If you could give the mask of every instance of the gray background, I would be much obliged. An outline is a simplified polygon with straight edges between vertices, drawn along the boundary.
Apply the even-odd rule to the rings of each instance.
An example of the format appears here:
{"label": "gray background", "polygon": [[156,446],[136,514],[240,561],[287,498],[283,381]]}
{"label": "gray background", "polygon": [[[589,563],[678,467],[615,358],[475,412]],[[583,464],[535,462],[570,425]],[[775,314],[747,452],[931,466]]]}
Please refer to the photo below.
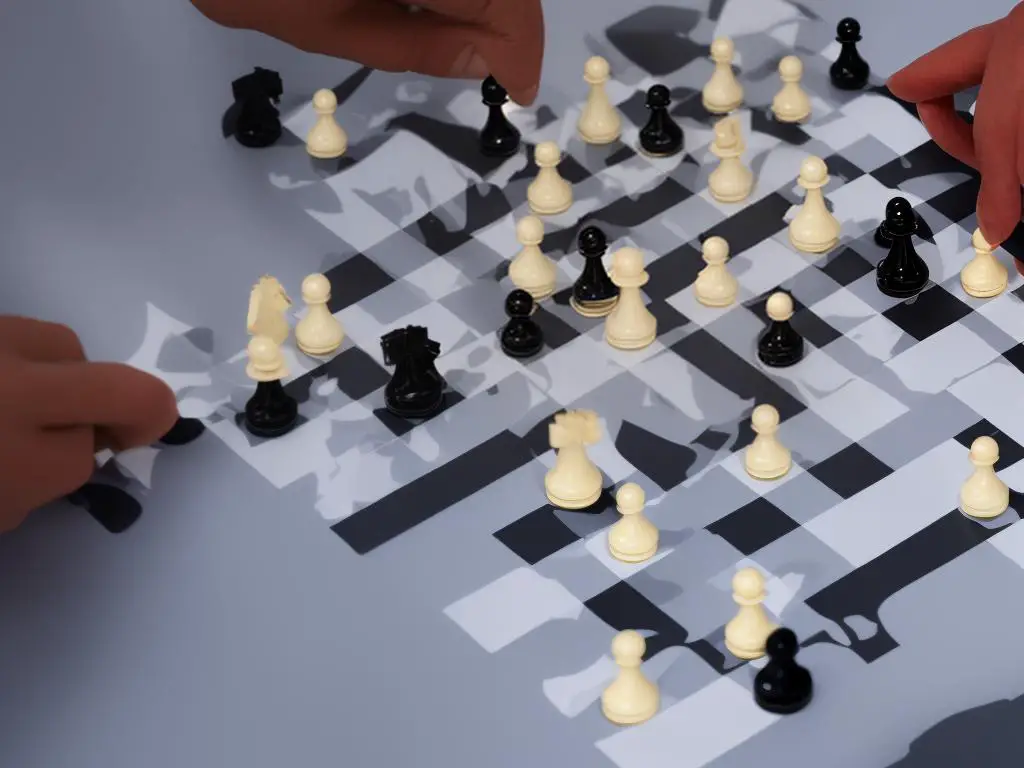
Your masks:
{"label": "gray background", "polygon": [[[516,709],[512,728],[508,702],[540,696],[507,668],[490,663],[454,625],[408,596],[410,536],[362,563],[326,532],[319,517],[289,514],[308,489],[292,486],[267,505],[259,477],[217,440],[203,440],[188,454],[167,454],[157,471],[191,478],[176,494],[154,494],[141,523],[121,538],[110,536],[85,515],[51,509],[0,542],[0,765],[22,768],[220,766],[552,765],[557,748],[583,755],[590,745],[567,745],[567,730],[545,705]],[[291,286],[320,266],[334,236],[313,226],[299,206],[281,206],[260,167],[226,145],[218,129],[233,78],[259,64],[280,71],[289,92],[303,94],[338,83],[354,69],[349,64],[302,54],[263,37],[217,29],[184,2],[156,3],[98,0],[85,4],[21,0],[0,10],[0,67],[5,118],[0,125],[0,310],[65,322],[79,331],[91,357],[123,359],[141,345],[146,300],[191,324],[213,329],[219,358],[236,353],[246,342],[240,310],[253,275],[269,271]],[[947,5],[941,14],[924,13],[920,4],[862,0],[858,14],[866,34],[861,50],[877,72],[887,73],[950,36],[1004,14],[1014,4],[1001,0]],[[622,3],[604,2],[583,3],[548,3],[546,78],[564,90],[578,89],[585,32],[597,32],[630,12]],[[845,13],[846,3],[805,0],[832,23]]]}

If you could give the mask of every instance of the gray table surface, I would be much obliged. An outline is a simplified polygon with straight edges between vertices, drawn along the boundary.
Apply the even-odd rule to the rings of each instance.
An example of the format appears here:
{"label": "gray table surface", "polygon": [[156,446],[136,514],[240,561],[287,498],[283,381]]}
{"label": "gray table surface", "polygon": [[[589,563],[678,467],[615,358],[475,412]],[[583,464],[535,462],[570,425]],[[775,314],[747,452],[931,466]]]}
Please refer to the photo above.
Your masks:
{"label": "gray table surface", "polygon": [[[407,591],[407,546],[394,546],[371,567],[336,542],[315,516],[288,514],[289,488],[268,505],[254,472],[216,440],[206,440],[200,451],[171,455],[160,470],[192,481],[175,492],[152,495],[143,521],[126,537],[111,537],[84,515],[49,509],[0,542],[0,765],[16,768],[89,768],[211,766],[549,766],[567,746],[565,728],[544,707],[506,712],[524,682],[461,650],[454,630]],[[270,188],[240,152],[225,152],[219,125],[233,78],[257,65],[279,70],[292,94],[340,83],[353,65],[302,53],[264,37],[216,28],[185,2],[153,3],[99,0],[84,4],[21,0],[0,12],[0,71],[6,118],[0,124],[0,310],[68,323],[78,331],[93,358],[125,359],[141,344],[147,300],[191,324],[213,329],[218,358],[234,355],[246,342],[238,305],[254,275],[269,271],[291,286],[319,268],[331,234],[313,227],[298,206],[282,210]],[[952,35],[1005,14],[1011,0],[947,4],[940,13],[923,13],[916,3],[862,0],[856,12],[866,31],[862,51],[877,72],[887,73]],[[617,2],[547,3],[546,80],[577,89],[587,33],[595,33],[632,10]],[[804,0],[832,23],[848,12],[846,2]]]}

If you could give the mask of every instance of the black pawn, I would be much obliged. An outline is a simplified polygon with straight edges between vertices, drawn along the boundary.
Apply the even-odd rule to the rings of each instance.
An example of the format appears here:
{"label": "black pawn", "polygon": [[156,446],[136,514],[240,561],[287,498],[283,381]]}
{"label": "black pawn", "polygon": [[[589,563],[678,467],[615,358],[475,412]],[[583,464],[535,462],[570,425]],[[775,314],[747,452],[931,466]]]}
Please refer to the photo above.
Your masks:
{"label": "black pawn", "polygon": [[830,66],[830,78],[834,87],[843,90],[851,91],[863,89],[868,81],[870,74],[870,67],[858,52],[856,44],[862,39],[860,25],[854,18],[844,18],[837,25],[836,41],[841,44],[841,49],[836,61]]}
{"label": "black pawn", "polygon": [[790,629],[782,627],[774,631],[766,640],[766,651],[769,661],[754,677],[754,698],[758,706],[768,712],[781,715],[793,714],[803,709],[811,701],[813,694],[813,680],[809,671],[797,663],[795,658],[799,650],[799,644],[796,636]]}
{"label": "black pawn", "polygon": [[671,103],[671,92],[666,86],[658,84],[651,87],[647,92],[645,105],[650,112],[649,120],[639,133],[639,144],[644,153],[656,157],[667,157],[679,153],[683,148],[683,131],[670,114],[668,109]]}
{"label": "black pawn", "polygon": [[515,289],[506,297],[505,310],[509,320],[500,333],[500,343],[503,352],[510,357],[519,358],[532,357],[540,352],[544,342],[542,330],[531,317],[534,310],[534,300],[526,290]]}
{"label": "black pawn", "polygon": [[587,226],[580,231],[577,240],[578,251],[584,260],[583,270],[573,286],[570,303],[577,312],[586,317],[599,317],[607,315],[614,307],[619,295],[619,289],[611,280],[604,266],[603,258],[607,250],[607,238],[603,231],[595,226]]}
{"label": "black pawn", "polygon": [[295,427],[298,419],[298,401],[289,395],[284,389],[280,380],[258,382],[255,393],[245,405],[245,425],[247,430],[255,436],[263,438],[276,438],[288,433]]}
{"label": "black pawn", "polygon": [[509,101],[507,92],[492,76],[488,76],[483,82],[481,89],[483,103],[488,107],[489,112],[487,120],[480,134],[480,148],[483,155],[491,157],[509,157],[517,153],[520,145],[521,133],[508,119],[502,106]]}
{"label": "black pawn", "polygon": [[205,427],[199,419],[179,417],[174,426],[164,436],[160,438],[159,442],[168,446],[181,446],[192,442],[202,435],[205,431]]}
{"label": "black pawn", "polygon": [[880,292],[889,297],[904,299],[917,295],[926,285],[929,279],[929,270],[925,261],[917,254],[912,241],[917,228],[917,218],[909,202],[903,197],[893,197],[886,206],[884,231],[891,240],[888,253],[876,266],[876,282]]}
{"label": "black pawn", "polygon": [[384,396],[387,410],[394,415],[406,419],[424,419],[440,411],[444,404],[446,383],[434,365],[441,352],[440,345],[429,338],[427,328],[420,326],[409,326],[386,333],[381,339],[381,346],[385,364],[395,366],[395,370],[385,389]]}
{"label": "black pawn", "polygon": [[766,304],[766,312],[769,318],[769,325],[758,340],[757,349],[758,357],[764,365],[777,368],[788,367],[797,363],[804,357],[804,339],[792,326],[790,320],[794,310],[792,298],[787,293],[779,292],[770,296]]}
{"label": "black pawn", "polygon": [[248,148],[264,148],[275,144],[282,136],[282,127],[278,110],[275,106],[279,101],[283,92],[282,82],[279,74],[270,70],[258,67],[253,72],[236,80],[232,84],[233,95],[239,110],[234,130],[234,135],[239,144]]}

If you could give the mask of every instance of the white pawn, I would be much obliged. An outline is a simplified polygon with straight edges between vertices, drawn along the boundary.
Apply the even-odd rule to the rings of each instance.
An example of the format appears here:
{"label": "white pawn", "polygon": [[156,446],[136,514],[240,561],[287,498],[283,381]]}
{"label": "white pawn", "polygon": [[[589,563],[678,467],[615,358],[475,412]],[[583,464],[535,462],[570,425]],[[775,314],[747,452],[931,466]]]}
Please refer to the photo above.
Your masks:
{"label": "white pawn", "polygon": [[258,335],[251,338],[247,347],[247,363],[245,371],[248,378],[258,383],[277,381],[286,378],[290,373],[279,345],[271,337]]}
{"label": "white pawn", "polygon": [[619,669],[618,677],[603,691],[601,698],[601,709],[604,716],[611,722],[618,725],[636,725],[647,721],[657,713],[660,707],[660,693],[657,685],[645,676],[641,668],[646,646],[644,638],[635,630],[627,630],[617,634],[612,643],[612,654]]}
{"label": "white pawn", "polygon": [[328,305],[331,295],[331,287],[329,279],[324,274],[311,274],[304,279],[301,288],[302,297],[307,309],[305,316],[295,326],[295,336],[296,344],[302,352],[312,356],[323,356],[331,354],[341,346],[345,335],[341,322],[330,312]]}
{"label": "white pawn", "polygon": [[725,644],[730,653],[739,659],[750,660],[762,657],[765,653],[765,645],[768,637],[779,627],[768,619],[762,604],[766,597],[764,576],[755,568],[743,568],[735,574],[732,581],[733,599],[739,607],[738,614],[725,626]]}
{"label": "white pawn", "polygon": [[973,440],[970,451],[970,460],[975,468],[974,472],[963,485],[960,492],[960,509],[966,515],[980,519],[989,519],[997,517],[1005,512],[1009,505],[1009,488],[997,475],[994,467],[999,458],[998,446],[995,440],[987,435]]}
{"label": "white pawn", "polygon": [[745,144],[742,137],[739,122],[733,117],[727,117],[718,122],[715,127],[715,139],[711,146],[711,152],[721,160],[718,165],[708,178],[709,192],[715,200],[725,203],[740,202],[749,196],[753,187],[753,175],[751,170],[744,165],[741,158],[745,150]]}
{"label": "white pawn", "polygon": [[512,261],[509,268],[509,276],[514,285],[530,293],[534,300],[538,301],[549,296],[554,292],[556,285],[557,269],[553,261],[544,254],[540,246],[543,240],[544,230],[542,221],[535,216],[526,216],[516,224],[516,236],[522,248]]}
{"label": "white pawn", "polygon": [[594,145],[605,145],[616,141],[621,135],[622,120],[617,110],[611,103],[606,90],[606,84],[610,76],[610,68],[606,59],[595,55],[586,61],[584,72],[584,80],[590,87],[589,95],[577,125],[579,135],[584,142]]}
{"label": "white pawn", "polygon": [[620,290],[619,300],[605,320],[605,340],[613,347],[624,350],[642,349],[653,343],[657,334],[657,319],[647,308],[640,288],[648,282],[649,276],[644,267],[642,251],[633,247],[623,247],[612,255],[611,280]]}
{"label": "white pawn", "polygon": [[713,236],[706,239],[702,246],[702,255],[706,266],[700,271],[694,284],[695,296],[701,304],[711,307],[727,307],[735,301],[738,290],[738,281],[728,270],[726,265],[729,254],[729,246],[726,240],[718,236]]}
{"label": "white pawn", "polygon": [[623,517],[610,528],[608,533],[609,551],[614,558],[624,563],[639,563],[650,559],[657,552],[659,537],[659,529],[644,515],[645,501],[645,493],[637,483],[626,483],[618,491],[616,495],[617,510]]}
{"label": "white pawn", "polygon": [[710,49],[711,57],[715,65],[715,70],[702,91],[702,102],[705,109],[712,114],[726,114],[738,108],[742,103],[744,95],[743,88],[736,77],[732,68],[735,51],[733,41],[725,36],[714,40]]}
{"label": "white pawn", "polygon": [[535,149],[535,161],[539,169],[536,177],[527,190],[528,203],[535,214],[552,216],[563,213],[571,207],[573,201],[572,186],[560,176],[557,167],[561,159],[561,152],[555,142],[546,141],[538,144]]}
{"label": "white pawn", "polygon": [[797,123],[805,120],[811,115],[811,102],[809,97],[802,87],[803,66],[802,62],[798,57],[790,55],[785,57],[780,61],[778,71],[783,85],[772,101],[772,110],[777,121],[785,123]]}
{"label": "white pawn", "polygon": [[1008,285],[1008,269],[993,256],[993,249],[983,236],[980,229],[975,229],[972,238],[972,244],[976,256],[962,269],[960,274],[962,287],[968,295],[978,298],[990,298],[1002,293]]}
{"label": "white pawn", "polygon": [[329,89],[322,89],[315,92],[312,103],[313,108],[317,115],[317,119],[307,136],[306,146],[308,154],[315,158],[322,159],[331,159],[340,157],[346,152],[348,143],[347,134],[337,123],[334,116],[338,106],[335,94]]}
{"label": "white pawn", "polygon": [[583,410],[574,410],[555,415],[553,423],[549,425],[549,444],[557,452],[554,467],[545,474],[545,489],[548,500],[555,506],[567,510],[582,509],[593,505],[599,498],[602,491],[603,475],[586,454],[585,446],[596,444],[601,439],[601,427],[595,412]]}
{"label": "white pawn", "polygon": [[820,158],[812,156],[805,159],[801,166],[797,182],[805,191],[805,200],[789,225],[788,231],[790,240],[794,247],[805,253],[818,254],[826,253],[837,245],[841,231],[841,225],[827,208],[822,189],[830,180],[825,162]]}
{"label": "white pawn", "polygon": [[779,479],[788,473],[792,465],[791,451],[779,442],[777,435],[780,419],[777,409],[770,405],[764,404],[756,406],[752,413],[752,428],[756,436],[746,450],[744,463],[747,473],[755,479],[765,481]]}

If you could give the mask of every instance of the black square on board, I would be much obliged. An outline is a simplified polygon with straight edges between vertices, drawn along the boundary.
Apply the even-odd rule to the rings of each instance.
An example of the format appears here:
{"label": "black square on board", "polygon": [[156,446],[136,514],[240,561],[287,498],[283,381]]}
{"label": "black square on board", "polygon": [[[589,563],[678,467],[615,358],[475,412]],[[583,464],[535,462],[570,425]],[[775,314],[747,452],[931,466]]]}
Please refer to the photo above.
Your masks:
{"label": "black square on board", "polygon": [[644,659],[650,659],[665,648],[685,645],[688,639],[688,632],[628,582],[620,581],[585,602],[586,607],[598,618],[617,631],[634,630],[650,635],[647,639]]}
{"label": "black square on board", "polygon": [[302,375],[285,385],[285,390],[301,402],[308,401],[311,385],[318,379],[325,378],[336,381],[337,388],[352,400],[359,400],[386,385],[390,378],[389,374],[365,351],[357,347],[351,347],[344,350],[323,364]]}
{"label": "black square on board", "polygon": [[829,175],[840,180],[844,183],[848,183],[864,175],[865,172],[844,156],[839,154],[832,154],[824,159]]}
{"label": "black square on board", "polygon": [[905,332],[920,341],[924,340],[962,319],[972,311],[969,306],[940,286],[933,284],[916,297],[896,305],[885,311],[884,316]]}
{"label": "black square on board", "polygon": [[665,301],[652,301],[647,306],[647,308],[655,318],[657,323],[657,334],[660,336],[687,325],[690,321],[673,307]]}
{"label": "black square on board", "polygon": [[851,248],[841,246],[839,250],[827,256],[827,261],[819,266],[821,271],[840,285],[845,287],[875,270],[875,267],[869,261]]}
{"label": "black square on board", "polygon": [[800,526],[799,524],[762,496],[707,526],[707,531],[724,539],[738,551],[748,557]]}
{"label": "black square on board", "polygon": [[551,349],[557,349],[577,338],[580,334],[571,326],[556,315],[550,312],[540,305],[536,305],[536,309],[532,316],[533,321],[539,326],[543,334],[545,345]]}
{"label": "black square on board", "polygon": [[769,239],[787,227],[784,217],[793,204],[777,192],[773,192],[752,204],[741,209],[737,213],[717,224],[709,230],[699,236],[701,242],[712,236],[720,236],[730,244],[730,255],[736,256],[760,242]]}
{"label": "black square on board", "polygon": [[419,424],[438,417],[464,400],[464,396],[454,389],[450,389],[445,392],[445,397],[442,407],[428,418],[414,420],[402,418],[391,413],[384,408],[374,409],[374,415],[397,437],[401,437],[407,434]]}
{"label": "black square on board", "polygon": [[385,272],[367,257],[360,252],[342,263],[329,269],[324,273],[331,285],[331,297],[328,303],[329,310],[333,314],[365,299],[394,282],[393,278]]}
{"label": "black square on board", "polygon": [[793,299],[794,313],[790,321],[793,328],[810,344],[819,349],[823,348],[843,335],[801,303],[791,292],[779,287],[777,287],[745,303],[746,307],[760,319],[763,324],[767,327],[769,320],[766,309],[767,301],[772,294],[781,291],[786,292]]}
{"label": "black square on board", "polygon": [[982,420],[964,430],[954,439],[969,450],[973,441],[979,437],[984,436],[992,437],[997,443],[999,450],[999,458],[994,468],[997,472],[1015,464],[1024,458],[1024,448],[1019,444],[985,419]]}
{"label": "black square on board", "polygon": [[980,179],[972,178],[943,192],[928,200],[928,204],[939,213],[951,222],[960,222],[966,219],[976,212],[978,194],[980,187]]}
{"label": "black square on board", "polygon": [[809,473],[844,499],[848,499],[891,474],[893,470],[857,443],[855,443],[810,468]]}
{"label": "black square on board", "polygon": [[698,272],[705,267],[701,251],[687,242],[646,265],[649,281],[643,288],[644,293],[653,300],[665,300],[677,294],[692,284],[696,279]]}
{"label": "black square on board", "polygon": [[497,539],[529,565],[534,565],[581,538],[559,520],[551,506],[546,505],[531,512],[493,534]]}
{"label": "black square on board", "polygon": [[1024,344],[1018,344],[1003,353],[1002,356],[1016,368],[1024,374]]}

